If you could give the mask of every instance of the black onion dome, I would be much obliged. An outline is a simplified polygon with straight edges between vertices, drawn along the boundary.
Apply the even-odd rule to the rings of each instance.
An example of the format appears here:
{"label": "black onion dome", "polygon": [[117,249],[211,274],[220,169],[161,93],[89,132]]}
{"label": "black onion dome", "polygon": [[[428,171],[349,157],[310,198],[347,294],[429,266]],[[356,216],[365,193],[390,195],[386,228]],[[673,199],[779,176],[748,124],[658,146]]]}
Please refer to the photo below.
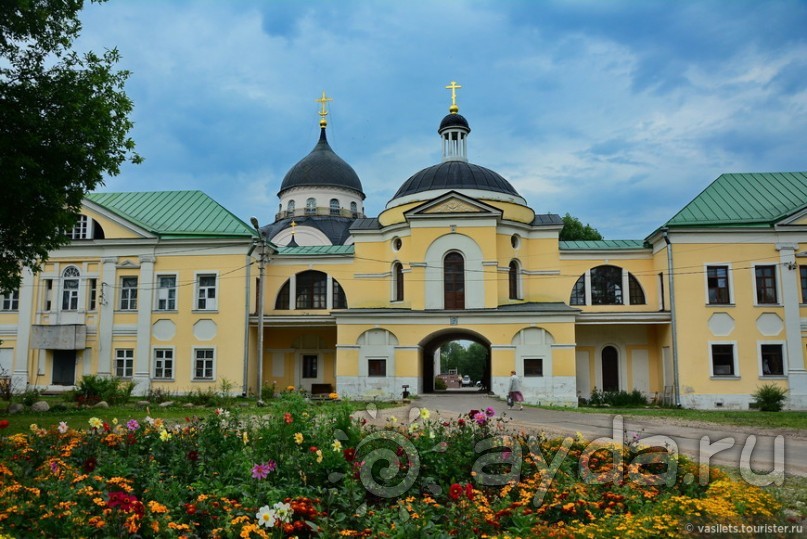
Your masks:
{"label": "black onion dome", "polygon": [[364,200],[365,196],[360,180],[353,168],[333,151],[327,141],[324,128],[323,128],[318,142],[309,154],[292,167],[284,178],[280,188],[279,194],[288,189],[301,186],[330,186],[350,189],[359,192]]}
{"label": "black onion dome", "polygon": [[443,118],[438,129],[438,133],[447,128],[456,127],[462,127],[466,129],[470,132],[470,128],[467,119],[463,116],[457,113],[450,113]]}
{"label": "black onion dome", "polygon": [[394,199],[421,192],[436,190],[458,190],[469,189],[498,192],[521,197],[508,181],[497,173],[484,167],[463,161],[451,160],[424,169],[411,176],[399,189],[392,199]]}

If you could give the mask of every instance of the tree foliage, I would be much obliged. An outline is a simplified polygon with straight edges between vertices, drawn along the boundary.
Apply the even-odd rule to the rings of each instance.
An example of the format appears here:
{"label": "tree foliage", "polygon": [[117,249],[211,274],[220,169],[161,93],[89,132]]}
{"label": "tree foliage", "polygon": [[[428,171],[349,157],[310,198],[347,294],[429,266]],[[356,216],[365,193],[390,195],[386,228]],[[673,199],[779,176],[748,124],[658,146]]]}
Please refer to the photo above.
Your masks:
{"label": "tree foliage", "polygon": [[474,383],[483,379],[485,374],[487,351],[485,347],[475,342],[470,343],[466,349],[460,341],[452,341],[443,345],[440,350],[441,358],[441,371],[445,373],[450,369],[456,369],[459,375],[468,375]]}
{"label": "tree foliage", "polygon": [[602,240],[603,238],[599,232],[588,224],[584,225],[578,218],[574,217],[567,212],[562,218],[564,225],[560,233],[559,239],[562,241],[585,240]]}
{"label": "tree foliage", "polygon": [[133,124],[129,118],[133,105],[122,88],[130,73],[114,69],[121,56],[115,48],[100,55],[90,52],[80,54],[71,49],[82,28],[78,16],[85,0],[0,0],[0,180],[6,198],[0,209],[0,291],[19,288],[23,266],[38,271],[50,251],[68,243],[65,233],[74,227],[84,194],[103,184],[104,175],[117,175],[124,160],[141,161],[128,134]]}

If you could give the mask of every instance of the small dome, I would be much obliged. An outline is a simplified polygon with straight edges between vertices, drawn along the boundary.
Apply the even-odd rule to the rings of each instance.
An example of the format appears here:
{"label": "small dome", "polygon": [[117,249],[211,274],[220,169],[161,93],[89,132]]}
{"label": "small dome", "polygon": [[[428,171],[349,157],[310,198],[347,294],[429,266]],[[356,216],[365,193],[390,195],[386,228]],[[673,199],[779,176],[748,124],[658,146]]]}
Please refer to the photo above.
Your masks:
{"label": "small dome", "polygon": [[365,196],[360,180],[353,168],[333,151],[327,141],[324,128],[323,128],[318,142],[311,152],[291,168],[284,178],[278,195],[291,188],[303,186],[308,187],[338,187],[353,190],[359,193],[364,200]]}
{"label": "small dome", "polygon": [[465,129],[470,133],[470,128],[467,119],[463,116],[457,113],[450,113],[443,118],[438,129],[438,133],[440,133],[445,129],[455,127],[461,127]]}
{"label": "small dome", "polygon": [[394,199],[421,192],[436,190],[458,190],[469,189],[497,192],[521,197],[508,181],[497,173],[484,167],[463,161],[452,160],[444,162],[424,169],[411,176],[399,189],[392,199]]}

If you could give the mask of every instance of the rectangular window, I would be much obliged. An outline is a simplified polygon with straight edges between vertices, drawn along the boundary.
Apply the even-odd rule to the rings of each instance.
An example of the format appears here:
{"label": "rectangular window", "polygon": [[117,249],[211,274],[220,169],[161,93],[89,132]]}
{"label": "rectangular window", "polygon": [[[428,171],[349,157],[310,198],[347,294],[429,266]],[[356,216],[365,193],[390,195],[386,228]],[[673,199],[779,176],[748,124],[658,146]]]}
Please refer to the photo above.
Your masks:
{"label": "rectangular window", "polygon": [[200,349],[202,348],[194,350],[194,380],[213,380],[214,364],[214,349]]}
{"label": "rectangular window", "polygon": [[525,377],[543,377],[543,358],[524,358],[524,373]]}
{"label": "rectangular window", "polygon": [[784,376],[784,359],[783,344],[762,344],[760,347],[761,363],[763,376]]}
{"label": "rectangular window", "polygon": [[121,280],[120,303],[120,310],[137,310],[137,291],[138,281],[137,277],[122,277]]}
{"label": "rectangular window", "polygon": [[19,291],[16,290],[2,295],[0,295],[0,310],[5,311],[17,311],[19,308]]}
{"label": "rectangular window", "polygon": [[729,281],[729,266],[707,266],[708,303],[712,305],[719,304],[730,304]]}
{"label": "rectangular window", "polygon": [[173,378],[173,349],[154,349],[154,378],[170,379]]}
{"label": "rectangular window", "polygon": [[386,359],[368,359],[368,376],[373,377],[386,377]]}
{"label": "rectangular window", "polygon": [[197,293],[196,310],[216,310],[216,275],[208,274],[201,274],[197,276]]}
{"label": "rectangular window", "polygon": [[92,311],[96,310],[97,306],[97,279],[88,279],[88,310]]}
{"label": "rectangular window", "polygon": [[800,273],[801,287],[801,303],[807,304],[807,266],[799,266]]}
{"label": "rectangular window", "polygon": [[133,365],[134,349],[116,349],[115,372],[117,377],[122,378],[131,378],[133,375]]}
{"label": "rectangular window", "polygon": [[63,283],[62,310],[69,311],[74,311],[78,309],[79,279],[75,278],[64,278]]}
{"label": "rectangular window", "polygon": [[47,279],[45,282],[45,296],[44,311],[51,311],[52,309],[53,280]]}
{"label": "rectangular window", "polygon": [[303,355],[302,360],[303,362],[302,369],[303,367],[302,378],[317,378],[318,362],[318,355]]}
{"label": "rectangular window", "polygon": [[165,311],[166,310],[176,310],[176,295],[177,291],[175,275],[158,275],[157,306],[157,310]]}
{"label": "rectangular window", "polygon": [[776,266],[773,265],[755,266],[755,276],[757,304],[778,304],[777,294],[776,271]]}
{"label": "rectangular window", "polygon": [[734,357],[734,344],[711,344],[711,353],[713,376],[736,376]]}
{"label": "rectangular window", "polygon": [[87,239],[89,236],[89,218],[85,215],[79,215],[79,216],[72,230],[67,233],[68,237],[73,240],[82,239]]}
{"label": "rectangular window", "polygon": [[660,310],[663,311],[665,310],[665,300],[664,289],[665,291],[664,282],[664,276],[663,272],[658,274],[659,279],[660,305]]}

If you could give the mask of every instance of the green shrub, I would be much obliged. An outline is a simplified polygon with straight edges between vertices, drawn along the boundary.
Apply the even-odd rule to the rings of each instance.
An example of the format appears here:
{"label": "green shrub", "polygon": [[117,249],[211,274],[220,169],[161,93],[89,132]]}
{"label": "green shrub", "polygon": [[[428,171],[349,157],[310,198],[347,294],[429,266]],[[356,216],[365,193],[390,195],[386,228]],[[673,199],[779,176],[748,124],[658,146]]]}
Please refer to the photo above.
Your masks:
{"label": "green shrub", "polygon": [[754,403],[760,411],[768,411],[777,412],[782,410],[786,396],[786,390],[774,384],[765,384],[757,388],[758,389],[751,395],[754,399]]}
{"label": "green shrub", "polygon": [[623,390],[617,391],[599,391],[595,386],[588,401],[588,405],[596,407],[606,405],[614,407],[634,407],[647,405],[647,400],[643,393],[636,389],[629,393]]}
{"label": "green shrub", "polygon": [[436,377],[434,383],[434,389],[437,390],[446,390],[447,386],[445,382],[442,378]]}
{"label": "green shrub", "polygon": [[96,375],[85,375],[79,382],[74,393],[74,399],[78,404],[85,405],[92,405],[105,400],[109,405],[121,404],[128,401],[135,386],[134,382],[130,381],[126,381],[116,378],[101,377]]}
{"label": "green shrub", "polygon": [[41,399],[41,391],[37,389],[27,389],[20,395],[20,399],[22,403],[26,406],[30,406]]}

